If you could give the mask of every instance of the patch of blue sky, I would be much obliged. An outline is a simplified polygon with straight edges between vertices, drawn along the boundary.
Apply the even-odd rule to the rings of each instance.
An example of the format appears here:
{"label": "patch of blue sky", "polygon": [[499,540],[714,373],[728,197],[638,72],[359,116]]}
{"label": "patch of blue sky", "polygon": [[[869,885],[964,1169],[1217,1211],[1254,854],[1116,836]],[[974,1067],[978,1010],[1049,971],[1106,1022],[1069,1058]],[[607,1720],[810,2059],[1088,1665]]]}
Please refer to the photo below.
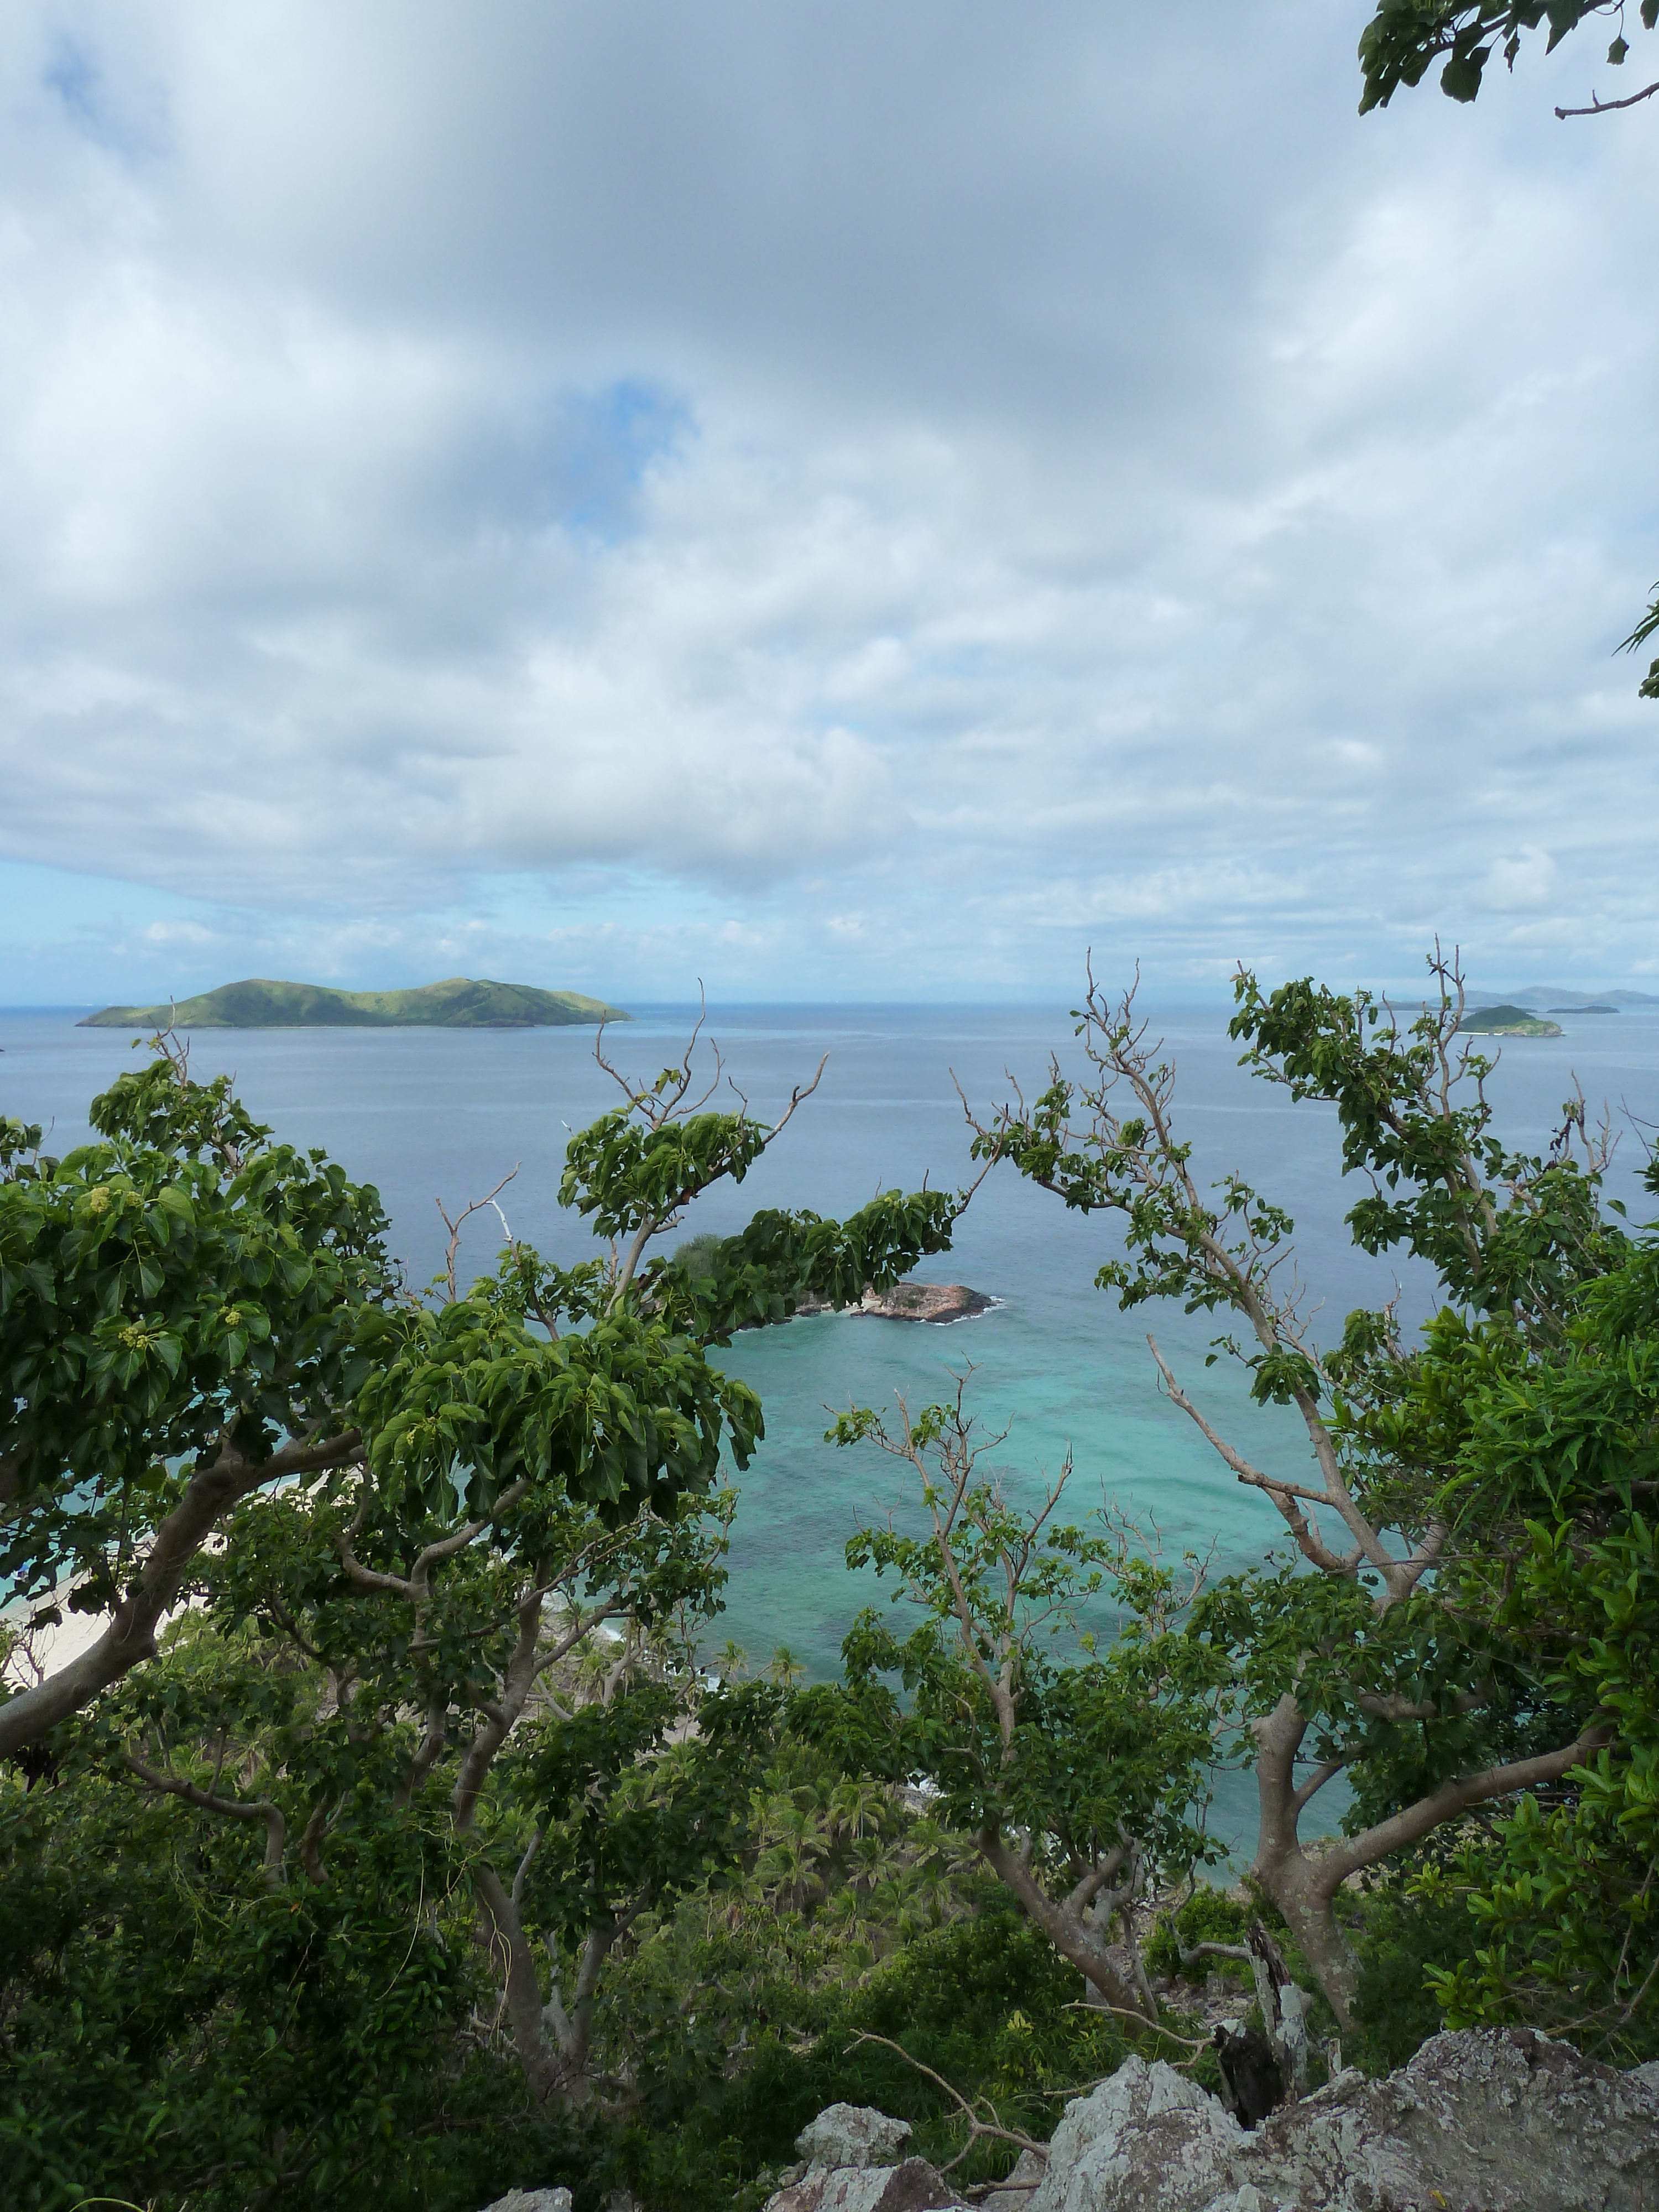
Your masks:
{"label": "patch of blue sky", "polygon": [[96,54],[84,40],[64,33],[55,40],[40,78],[44,88],[53,96],[65,119],[77,133],[103,149],[131,161],[155,152],[160,137],[156,114],[142,112],[153,103],[153,88],[146,88],[151,98],[134,101],[132,86],[116,87]]}
{"label": "patch of blue sky", "polygon": [[0,1006],[96,1004],[125,969],[154,966],[165,948],[181,945],[192,949],[210,933],[202,926],[203,903],[167,890],[20,860],[0,860]]}
{"label": "patch of blue sky", "polygon": [[448,973],[489,974],[612,995],[661,969],[693,991],[700,947],[720,936],[726,915],[715,894],[625,866],[585,866],[547,874],[518,872],[477,877],[450,901],[408,915],[255,909],[21,860],[0,860],[0,1009],[154,1003],[257,973],[356,988],[423,984]]}
{"label": "patch of blue sky", "polygon": [[514,457],[520,466],[527,464],[526,500],[538,521],[605,544],[626,538],[639,527],[641,487],[652,465],[672,454],[693,433],[692,414],[685,400],[662,383],[629,376],[592,389],[562,392],[549,406],[529,441],[531,452]]}
{"label": "patch of blue sky", "polygon": [[58,40],[42,79],[47,88],[55,94],[70,117],[82,128],[95,134],[104,128],[98,100],[102,74],[95,59],[79,40],[66,35]]}

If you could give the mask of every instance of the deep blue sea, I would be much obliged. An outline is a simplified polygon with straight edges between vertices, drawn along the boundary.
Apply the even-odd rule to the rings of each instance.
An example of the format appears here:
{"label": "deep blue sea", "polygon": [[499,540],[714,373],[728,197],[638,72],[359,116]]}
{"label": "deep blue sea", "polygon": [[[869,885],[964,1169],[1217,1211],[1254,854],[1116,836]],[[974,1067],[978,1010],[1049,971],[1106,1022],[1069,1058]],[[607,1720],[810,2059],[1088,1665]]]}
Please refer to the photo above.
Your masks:
{"label": "deep blue sea", "polygon": [[[851,1616],[879,1591],[845,1569],[844,1547],[861,1520],[884,1515],[900,1495],[899,1471],[872,1449],[840,1453],[822,1440],[832,1413],[853,1404],[928,1403],[971,1366],[970,1401],[988,1431],[1009,1431],[994,1457],[1012,1489],[1035,1492],[1071,1452],[1073,1516],[1109,1500],[1133,1513],[1173,1558],[1194,1549],[1224,1568],[1260,1558],[1277,1542],[1278,1516],[1233,1480],[1200,1435],[1159,1394],[1144,1333],[1152,1328],[1194,1396],[1249,1456],[1299,1473],[1308,1452],[1295,1416],[1250,1406],[1235,1371],[1202,1364],[1215,1325],[1170,1309],[1120,1314],[1091,1279],[1117,1244],[1109,1223],[1077,1217],[1004,1170],[980,1188],[951,1252],[917,1270],[927,1279],[964,1282],[1000,1301],[988,1315],[946,1328],[827,1316],[741,1338],[722,1360],[762,1394],[767,1438],[740,1486],[727,1607],[710,1648],[732,1637],[759,1663],[785,1644],[817,1679],[832,1674]],[[398,1252],[417,1283],[436,1272],[446,1239],[435,1200],[453,1209],[517,1170],[501,1200],[514,1234],[567,1262],[589,1252],[584,1225],[555,1199],[567,1134],[616,1101],[587,1030],[413,1030],[200,1032],[191,1044],[195,1073],[233,1072],[246,1105],[288,1141],[323,1147],[384,1196]],[[969,1180],[968,1133],[953,1080],[987,1114],[1018,1079],[1029,1097],[1043,1084],[1050,1053],[1080,1064],[1065,1004],[1050,1008],[875,1006],[713,1007],[706,1030],[756,1113],[769,1120],[827,1054],[820,1088],[745,1182],[702,1199],[679,1234],[732,1231],[762,1204],[848,1212],[882,1189]],[[1151,1012],[1177,1066],[1177,1115],[1202,1178],[1237,1168],[1296,1217],[1298,1269],[1334,1336],[1350,1307],[1390,1296],[1397,1270],[1353,1252],[1340,1218],[1362,1190],[1340,1178],[1334,1117],[1242,1073],[1219,1006]],[[1594,1104],[1659,1121],[1659,1017],[1627,1012],[1565,1021],[1563,1038],[1510,1042],[1491,1086],[1506,1135],[1545,1144],[1576,1073]],[[80,1010],[0,1013],[0,1111],[52,1125],[49,1150],[64,1152],[84,1137],[87,1102],[135,1057],[126,1032],[76,1028]],[[632,1074],[647,1076],[678,1052],[694,1015],[684,1007],[651,1007],[606,1033],[606,1051]],[[463,1258],[472,1273],[492,1265],[500,1226],[475,1216]],[[1246,1819],[1243,1778],[1229,1778],[1215,1808],[1218,1832],[1235,1833]],[[1613,1182],[1633,1199],[1641,1143],[1626,1133]],[[1401,1269],[1405,1311],[1420,1316],[1429,1286]]]}

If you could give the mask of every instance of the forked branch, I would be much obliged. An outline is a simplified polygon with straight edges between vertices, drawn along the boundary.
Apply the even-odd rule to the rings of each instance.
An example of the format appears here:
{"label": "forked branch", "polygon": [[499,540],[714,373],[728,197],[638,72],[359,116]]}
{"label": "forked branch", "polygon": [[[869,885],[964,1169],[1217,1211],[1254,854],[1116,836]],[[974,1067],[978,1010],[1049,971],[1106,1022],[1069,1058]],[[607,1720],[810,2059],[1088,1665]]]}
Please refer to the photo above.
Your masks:
{"label": "forked branch", "polygon": [[500,1194],[517,1176],[520,1164],[517,1164],[489,1193],[468,1204],[457,1216],[452,1218],[441,1199],[434,1198],[434,1204],[449,1234],[443,1278],[449,1303],[458,1298],[457,1267],[459,1247],[465,1223],[472,1215],[490,1207],[496,1212],[506,1243],[511,1248],[515,1242],[502,1209],[498,1202]]}
{"label": "forked branch", "polygon": [[872,2042],[892,2051],[944,2092],[969,2124],[969,2137],[962,2150],[939,2171],[948,2173],[962,2162],[980,2139],[1004,2141],[1036,2154],[1047,2162],[1049,2147],[1017,2130],[1003,2127],[988,2097],[976,2100],[993,2114],[989,2123],[981,2118],[975,2108],[947,2080],[911,2054],[894,2040],[871,2031],[860,2031],[847,2047],[847,2055],[862,2045]]}
{"label": "forked branch", "polygon": [[263,1874],[269,1887],[282,1886],[287,1825],[280,1808],[269,1800],[227,1799],[181,1777],[158,1770],[128,1750],[122,1751],[123,1765],[152,1791],[173,1796],[220,1818],[240,1821],[262,1821],[267,1831]]}

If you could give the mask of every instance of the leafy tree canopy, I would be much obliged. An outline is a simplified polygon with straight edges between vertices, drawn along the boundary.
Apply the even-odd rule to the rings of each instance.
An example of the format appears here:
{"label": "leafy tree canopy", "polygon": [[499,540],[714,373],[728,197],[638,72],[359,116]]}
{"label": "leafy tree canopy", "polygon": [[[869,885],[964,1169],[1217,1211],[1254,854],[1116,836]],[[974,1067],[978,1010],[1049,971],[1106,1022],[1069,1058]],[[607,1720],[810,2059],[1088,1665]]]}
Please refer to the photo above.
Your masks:
{"label": "leafy tree canopy", "polygon": [[[1606,60],[1620,67],[1632,50],[1625,33],[1630,25],[1625,0],[1382,0],[1362,33],[1358,48],[1364,78],[1360,112],[1387,105],[1400,86],[1414,87],[1443,56],[1440,84],[1448,96],[1462,102],[1473,101],[1480,92],[1486,66],[1496,52],[1512,67],[1525,39],[1543,31],[1547,52],[1553,52],[1564,38],[1591,18],[1604,18],[1614,29]],[[1640,0],[1640,25],[1650,32],[1659,21],[1659,0]]]}

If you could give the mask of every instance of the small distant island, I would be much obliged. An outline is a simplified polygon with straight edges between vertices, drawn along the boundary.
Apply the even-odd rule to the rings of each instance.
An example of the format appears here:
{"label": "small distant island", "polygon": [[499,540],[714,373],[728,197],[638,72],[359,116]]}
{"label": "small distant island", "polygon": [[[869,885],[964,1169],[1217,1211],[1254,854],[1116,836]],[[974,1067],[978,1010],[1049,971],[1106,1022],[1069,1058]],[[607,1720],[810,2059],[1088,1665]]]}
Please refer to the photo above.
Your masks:
{"label": "small distant island", "polygon": [[1614,1015],[1620,1011],[1615,1006],[1598,1003],[1574,1006],[1553,1006],[1545,1010],[1551,1014],[1565,1014],[1571,1015],[1596,1014]]}
{"label": "small distant island", "polygon": [[1560,1036],[1563,1033],[1558,1023],[1543,1018],[1525,1008],[1508,1003],[1468,1011],[1457,1025],[1460,1030],[1474,1034],[1499,1036],[1528,1037]]}
{"label": "small distant island", "polygon": [[[978,1316],[991,1310],[997,1302],[987,1295],[961,1285],[921,1284],[905,1279],[884,1292],[867,1287],[858,1304],[845,1309],[847,1312],[902,1321],[944,1324]],[[795,1318],[809,1317],[832,1310],[827,1301],[809,1296],[797,1304]]]}
{"label": "small distant island", "polygon": [[143,1006],[112,1006],[85,1018],[78,1027],[216,1029],[416,1026],[519,1028],[595,1024],[630,1019],[627,1012],[582,994],[492,981],[452,977],[425,987],[398,990],[350,992],[289,981],[249,978],[178,1002]]}

